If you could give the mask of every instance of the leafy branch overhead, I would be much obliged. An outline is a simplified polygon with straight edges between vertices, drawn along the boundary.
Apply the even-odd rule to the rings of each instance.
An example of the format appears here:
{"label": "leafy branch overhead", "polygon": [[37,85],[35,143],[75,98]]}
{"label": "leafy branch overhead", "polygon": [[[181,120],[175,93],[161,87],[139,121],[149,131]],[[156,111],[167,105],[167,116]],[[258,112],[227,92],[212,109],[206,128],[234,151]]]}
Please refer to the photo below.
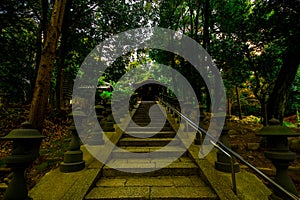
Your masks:
{"label": "leafy branch overhead", "polygon": [[[29,1],[3,0],[1,4],[0,23],[1,28],[0,37],[2,48],[0,55],[0,93],[8,97],[10,103],[19,102],[26,104],[31,103],[35,89],[38,72],[41,66],[47,66],[50,75],[42,77],[47,87],[41,91],[47,108],[38,108],[34,115],[44,109],[48,109],[54,112],[62,112],[68,108],[72,92],[73,81],[77,75],[81,76],[79,69],[86,56],[101,42],[113,35],[132,29],[142,27],[163,27],[178,31],[192,38],[201,45],[209,52],[222,75],[226,86],[228,101],[228,112],[246,114],[255,101],[255,108],[261,109],[258,113],[266,119],[273,115],[280,119],[286,114],[295,114],[298,103],[299,95],[298,91],[299,87],[297,71],[299,67],[300,57],[298,48],[300,44],[300,6],[298,0],[284,1],[247,0],[243,1],[211,0],[196,1],[186,0],[154,1],[150,2],[129,0],[95,1],[80,0],[76,1]],[[100,78],[106,82],[117,82],[127,72],[133,69],[143,70],[140,66],[152,65],[159,63],[170,66],[186,77],[194,89],[201,104],[205,106],[208,111],[211,106],[208,90],[202,78],[190,63],[180,56],[155,49],[141,49],[127,53],[118,58],[108,67]],[[60,31],[56,37],[52,37],[50,31],[52,14],[56,8],[57,2],[64,4],[64,12],[57,19],[61,25]],[[51,49],[52,59],[44,63],[43,57],[47,48],[57,42],[57,47]],[[136,77],[136,81],[148,77],[150,70],[145,70],[144,77]],[[180,87],[174,84],[173,88]]]}

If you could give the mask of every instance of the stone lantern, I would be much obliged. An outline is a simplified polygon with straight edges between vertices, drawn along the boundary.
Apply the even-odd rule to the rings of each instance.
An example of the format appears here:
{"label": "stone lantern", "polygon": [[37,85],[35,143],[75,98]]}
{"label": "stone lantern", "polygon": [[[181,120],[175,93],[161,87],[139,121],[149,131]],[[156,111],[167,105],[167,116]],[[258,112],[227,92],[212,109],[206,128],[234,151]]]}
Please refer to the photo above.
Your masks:
{"label": "stone lantern", "polygon": [[[98,124],[96,124],[94,128],[93,128],[89,134],[89,136],[87,140],[87,144],[94,145],[100,145],[104,144],[103,134],[102,130]],[[100,123],[103,118],[104,117],[102,111],[103,113],[105,109],[104,106],[100,105],[96,105],[95,107],[96,115],[98,123]]]}
{"label": "stone lantern", "polygon": [[33,163],[35,159],[39,156],[39,150],[41,141],[44,137],[37,129],[33,129],[31,123],[27,122],[24,122],[20,129],[16,129],[12,130],[9,134],[1,138],[5,140],[13,140],[13,148],[11,154],[5,160],[7,167],[11,168],[13,172],[13,178],[10,182],[8,187],[4,195],[4,200],[15,199],[30,199],[28,196],[28,191],[24,174],[25,170],[29,165]]}
{"label": "stone lantern", "polygon": [[[288,142],[288,137],[294,137],[300,135],[294,132],[290,129],[286,127],[281,126],[279,120],[273,118],[273,119],[269,120],[269,125],[261,129],[255,136],[261,136],[266,137],[269,150],[265,152],[265,157],[271,160],[274,165],[276,169],[275,181],[285,189],[293,194],[298,195],[296,188],[290,177],[288,175],[288,167],[292,161],[296,160],[296,153],[290,152]],[[279,192],[275,191],[274,195],[280,196],[284,196]]]}
{"label": "stone lantern", "polygon": [[[205,119],[204,111],[204,107],[200,105],[195,109],[199,109],[200,113],[200,117],[199,126],[200,128],[204,129],[204,117]],[[194,143],[196,145],[200,145],[202,143],[202,139],[200,134],[199,131],[197,131]],[[204,134],[203,132],[202,134]]]}
{"label": "stone lantern", "polygon": [[[63,172],[73,172],[82,170],[85,166],[85,162],[83,159],[83,153],[80,149],[81,141],[78,134],[77,129],[82,129],[82,121],[86,116],[79,108],[75,110],[68,116],[72,117],[72,121],[73,120],[71,127],[70,125],[70,130],[72,134],[72,138],[69,147],[68,151],[64,153],[64,160],[61,164],[60,167],[60,171]],[[74,117],[75,116],[77,117],[75,118],[80,120],[80,127],[76,126],[75,128]]]}
{"label": "stone lantern", "polygon": [[103,118],[104,117],[103,114],[104,110],[105,112],[105,107],[102,105],[96,105],[95,108],[97,118],[99,123],[100,123],[100,122]]}
{"label": "stone lantern", "polygon": [[105,142],[103,138],[103,134],[104,134],[102,130],[99,125],[95,125],[95,126],[91,132],[90,131],[89,137],[87,141],[87,144],[92,145],[103,145]]}
{"label": "stone lantern", "polygon": [[108,132],[113,132],[115,131],[114,124],[115,123],[112,115],[111,103],[110,99],[109,101],[107,101],[104,107],[105,107],[104,116],[105,117],[101,120],[100,124],[103,131]]}
{"label": "stone lantern", "polygon": [[[192,112],[193,106],[192,108],[192,104],[191,102],[188,102],[181,104],[182,105],[181,112],[185,115],[190,119],[190,117]],[[185,131],[189,132],[189,124],[186,120],[185,125]],[[175,112],[172,111],[172,115],[173,117],[175,116]],[[175,103],[175,100],[174,101]]]}

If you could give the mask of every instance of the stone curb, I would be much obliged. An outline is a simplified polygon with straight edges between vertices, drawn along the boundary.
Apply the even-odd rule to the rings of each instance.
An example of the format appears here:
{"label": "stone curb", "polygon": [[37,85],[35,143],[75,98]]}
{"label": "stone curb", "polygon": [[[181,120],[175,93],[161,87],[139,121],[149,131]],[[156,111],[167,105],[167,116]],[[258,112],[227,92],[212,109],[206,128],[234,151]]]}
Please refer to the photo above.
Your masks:
{"label": "stone curb", "polygon": [[189,153],[190,155],[198,165],[200,170],[200,174],[205,178],[207,182],[213,189],[217,194],[220,200],[254,200],[258,199],[263,200],[268,200],[269,195],[272,193],[263,183],[260,179],[257,178],[254,174],[250,173],[245,170],[241,169],[241,171],[235,174],[236,176],[237,190],[237,194],[236,196],[232,189],[231,173],[227,173],[218,171],[214,168],[214,164],[216,160],[216,156],[217,150],[215,149],[211,152],[203,159],[198,159],[199,150],[199,146],[192,145],[189,149]]}
{"label": "stone curb", "polygon": [[[83,151],[83,159],[85,160],[86,164],[85,168],[81,171],[69,173],[65,173],[61,172],[58,168],[47,173],[36,185],[36,186],[29,191],[29,196],[35,200],[71,200],[80,200],[84,199],[85,195],[89,192],[94,185],[96,180],[99,178],[102,169],[104,165],[93,157],[87,150],[84,146],[81,146],[81,150]],[[116,127],[115,132],[107,132],[106,134],[110,141],[116,144],[122,136],[123,132],[120,128]],[[107,152],[107,158],[109,158],[111,152]],[[126,121],[122,122],[128,125],[130,121]],[[132,116],[136,110],[137,109],[132,109]],[[96,146],[97,149],[102,147]]]}

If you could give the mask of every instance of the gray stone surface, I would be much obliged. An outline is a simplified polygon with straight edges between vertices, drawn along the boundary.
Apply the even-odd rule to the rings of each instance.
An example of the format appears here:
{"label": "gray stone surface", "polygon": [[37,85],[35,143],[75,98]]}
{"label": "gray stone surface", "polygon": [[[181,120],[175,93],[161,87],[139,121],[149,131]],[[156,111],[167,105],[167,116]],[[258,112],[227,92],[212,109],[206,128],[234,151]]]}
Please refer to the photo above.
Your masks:
{"label": "gray stone surface", "polygon": [[218,171],[214,169],[214,163],[216,160],[216,148],[206,156],[205,159],[199,159],[198,157],[199,151],[199,147],[193,145],[188,149],[191,155],[199,166],[201,173],[205,177],[207,181],[212,187],[217,194],[220,200],[231,200],[235,199],[250,200],[257,200],[255,199],[263,200],[267,200],[271,192],[255,175],[248,172],[242,169],[240,173],[236,173],[237,191],[237,195],[235,195],[232,189],[231,174]]}
{"label": "gray stone surface", "polygon": [[[103,164],[95,159],[86,149],[87,148],[95,152],[99,151],[108,158],[111,153],[111,149],[107,149],[102,146],[85,146],[87,147],[81,146],[81,150],[83,151],[83,160],[85,160],[86,165],[85,169],[77,172],[69,173],[62,173],[57,169],[53,170],[48,173],[38,182],[36,186],[29,191],[29,196],[36,200],[71,200],[82,200],[89,190],[93,184],[95,180],[99,177]],[[119,127],[115,127],[115,132],[106,132],[105,135],[111,142],[116,144],[121,136],[122,136],[123,132]],[[123,120],[124,125],[130,122],[127,120]],[[136,111],[135,109],[131,112],[133,113]]]}
{"label": "gray stone surface", "polygon": [[[203,182],[199,176],[169,176],[147,177],[142,176],[138,177],[131,177],[118,177],[108,178],[102,177],[97,183],[95,188],[87,195],[86,199],[119,199],[123,198],[130,199],[144,199],[142,198],[151,199],[216,199],[216,194]],[[137,190],[137,193],[133,195],[131,190]]]}
{"label": "gray stone surface", "polygon": [[174,185],[172,180],[171,177],[131,177],[127,179],[126,186],[142,186],[140,187],[149,186],[147,187],[154,186],[172,186]]}
{"label": "gray stone surface", "polygon": [[[181,158],[173,157],[172,156],[173,151],[177,152],[182,150],[183,144],[180,146],[175,146],[159,152],[160,156],[150,157],[146,157],[142,154],[140,158],[132,158],[124,156],[124,152],[121,150],[114,150],[111,159],[103,169],[102,176],[87,196],[86,199],[172,199],[216,199],[217,197],[213,191],[199,176],[199,170],[197,165],[184,153]],[[156,151],[162,148],[162,147],[166,141],[170,141],[170,138],[160,138],[163,136],[159,134],[153,136],[153,138],[141,138],[143,139],[132,138],[125,134],[125,136],[118,142],[118,146],[132,152],[137,152],[141,153]],[[129,173],[117,170],[118,169],[126,169],[124,168],[133,170],[137,172],[141,169],[151,172],[145,173]],[[114,164],[114,169],[108,166]],[[136,194],[131,192],[136,189]],[[173,137],[176,134],[173,130]],[[158,168],[154,172],[153,168]],[[127,128],[126,131],[131,130]],[[168,164],[173,161],[173,163]]]}
{"label": "gray stone surface", "polygon": [[124,184],[128,182],[128,180],[127,179],[123,177],[119,177],[109,178],[102,177],[96,184],[97,187],[122,187],[126,185]]}
{"label": "gray stone surface", "polygon": [[184,186],[188,187],[191,186],[189,187],[193,186],[193,184],[189,177],[181,176],[183,177],[177,177],[175,176],[171,178],[174,185],[175,186]]}
{"label": "gray stone surface", "polygon": [[148,187],[121,187],[117,188],[113,187],[98,187],[96,188],[95,188],[87,195],[85,199],[149,199],[149,192],[150,188]]}
{"label": "gray stone surface", "polygon": [[[114,170],[107,167],[102,168],[103,164],[96,160],[83,148],[86,165],[85,169],[79,172],[69,173],[62,173],[58,170],[52,171],[42,178],[40,182],[30,191],[30,195],[34,200],[45,199],[61,200],[62,199],[122,199],[214,199],[226,200],[243,199],[247,200],[258,199],[266,199],[271,193],[261,181],[254,175],[243,170],[236,174],[237,182],[238,195],[235,195],[232,190],[231,175],[227,173],[220,172],[214,169],[214,164],[216,157],[216,151],[211,152],[205,159],[198,159],[199,147],[192,145],[188,151],[193,161],[185,155],[167,167],[150,173],[142,174],[130,174],[126,173],[116,174],[111,174],[112,177],[102,177],[99,179],[100,174],[105,175],[105,170]],[[135,167],[149,165],[159,167],[159,163],[163,163],[158,159],[144,158],[132,160],[126,158],[122,160],[113,160],[110,162],[119,162],[121,167],[122,163],[132,163]],[[106,133],[112,142],[116,144],[124,132],[117,127],[115,133]],[[100,147],[95,147],[95,151],[105,152],[108,158],[111,154],[112,149],[103,149]],[[162,147],[142,147],[150,151],[154,151]],[[134,151],[145,151],[134,147],[127,147]],[[170,125],[176,129],[176,125],[170,121]],[[128,125],[129,121],[122,121]]]}
{"label": "gray stone surface", "polygon": [[206,187],[151,187],[150,195],[150,199],[169,199],[167,200],[174,199],[208,199],[206,200],[212,199],[216,199],[217,197],[211,190],[210,188]]}
{"label": "gray stone surface", "polygon": [[[56,200],[66,200],[70,199],[75,200],[79,200],[83,199],[85,195],[93,183],[96,178],[99,174],[102,167],[102,164],[97,161],[88,153],[84,147],[81,148],[84,153],[84,160],[86,161],[87,167],[81,171],[69,173],[63,173],[58,169],[53,170],[46,174],[37,184],[33,189],[29,191],[29,196],[36,200],[46,200],[51,199]],[[97,168],[92,168],[93,165]]]}

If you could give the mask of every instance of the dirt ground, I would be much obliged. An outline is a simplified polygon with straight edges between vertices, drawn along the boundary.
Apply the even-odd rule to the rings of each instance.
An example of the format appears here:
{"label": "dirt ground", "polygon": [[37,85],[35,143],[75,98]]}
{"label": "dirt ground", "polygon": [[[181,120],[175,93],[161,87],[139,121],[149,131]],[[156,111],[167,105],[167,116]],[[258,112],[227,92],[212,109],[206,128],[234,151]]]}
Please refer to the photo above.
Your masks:
{"label": "dirt ground", "polygon": [[[232,146],[232,149],[236,151],[239,154],[247,161],[259,169],[270,177],[274,177],[275,168],[271,161],[264,156],[264,151],[268,150],[268,148],[264,146],[264,138],[254,135],[262,128],[262,124],[252,123],[245,124],[238,122],[229,122],[228,125],[230,129],[228,136],[228,140]],[[300,174],[300,154],[298,151],[296,154],[296,160],[291,163],[291,167],[298,170],[296,171]],[[300,183],[299,174],[291,173],[290,175],[295,184],[300,196]],[[254,150],[250,147],[248,148],[249,143],[260,144],[259,148]],[[300,134],[300,129],[292,128],[293,131]],[[300,140],[300,137],[290,138],[293,140]],[[247,169],[242,163],[241,166]],[[250,173],[252,171],[249,169]]]}

